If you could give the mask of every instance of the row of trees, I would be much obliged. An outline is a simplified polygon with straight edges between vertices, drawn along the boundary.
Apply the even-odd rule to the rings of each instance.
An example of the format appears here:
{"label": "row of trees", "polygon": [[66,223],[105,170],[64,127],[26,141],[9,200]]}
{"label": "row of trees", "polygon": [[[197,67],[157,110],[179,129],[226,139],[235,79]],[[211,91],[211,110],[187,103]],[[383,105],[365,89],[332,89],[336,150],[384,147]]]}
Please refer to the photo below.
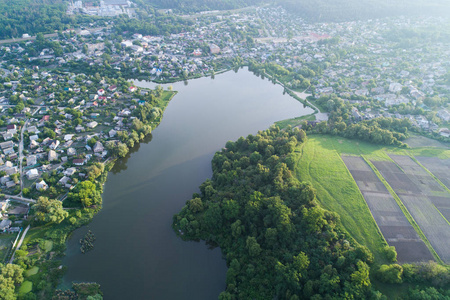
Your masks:
{"label": "row of trees", "polygon": [[305,133],[299,129],[283,131],[273,128],[226,144],[226,148],[220,152],[216,153],[212,162],[213,170],[212,180],[205,181],[200,187],[200,193],[193,196],[179,214],[175,215],[173,225],[183,239],[207,240],[220,246],[229,266],[226,282],[226,290],[220,295],[219,299],[254,299],[347,298],[369,299],[378,296],[372,290],[369,275],[369,266],[373,260],[373,256],[367,249],[356,244],[341,231],[338,215],[321,208],[316,201],[314,188],[308,183],[301,183],[293,175],[296,159],[295,147],[307,139]]}

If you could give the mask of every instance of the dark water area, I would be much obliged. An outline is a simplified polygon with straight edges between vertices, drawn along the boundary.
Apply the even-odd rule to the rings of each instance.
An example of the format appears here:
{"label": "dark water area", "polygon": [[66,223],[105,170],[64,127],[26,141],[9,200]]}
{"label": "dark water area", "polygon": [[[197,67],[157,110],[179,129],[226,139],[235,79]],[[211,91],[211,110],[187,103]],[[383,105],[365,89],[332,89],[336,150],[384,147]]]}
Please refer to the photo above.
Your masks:
{"label": "dark water area", "polygon": [[[161,123],[153,132],[151,137],[126,158],[118,162],[108,176],[103,195],[103,208],[88,226],[76,230],[68,242],[67,255],[62,263],[69,268],[64,278],[63,287],[69,287],[72,281],[83,282],[95,281],[101,285],[105,299],[215,299],[224,290],[227,266],[219,248],[212,249],[203,242],[185,242],[178,238],[171,227],[173,215],[177,213],[198,189],[199,185],[212,175],[211,160],[215,152],[223,148],[226,142],[268,128],[276,121],[312,113],[312,109],[306,108],[299,102],[287,95],[283,95],[283,88],[261,79],[244,69],[237,73],[233,72],[216,75],[215,79],[204,78],[172,84],[174,90],[179,92],[168,105]],[[79,240],[90,229],[96,236],[95,249],[83,255],[79,249]],[[136,82],[139,87],[155,87],[154,83]]]}

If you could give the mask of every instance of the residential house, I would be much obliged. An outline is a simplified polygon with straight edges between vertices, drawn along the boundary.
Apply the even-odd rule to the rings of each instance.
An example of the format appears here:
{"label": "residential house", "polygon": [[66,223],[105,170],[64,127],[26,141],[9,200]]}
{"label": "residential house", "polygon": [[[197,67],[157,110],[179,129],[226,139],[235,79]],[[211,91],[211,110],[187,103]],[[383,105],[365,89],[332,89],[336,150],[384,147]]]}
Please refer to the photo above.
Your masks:
{"label": "residential house", "polygon": [[87,127],[92,129],[96,127],[98,124],[96,121],[91,121],[93,122],[88,122],[90,123],[86,124]]}
{"label": "residential house", "polygon": [[64,176],[58,181],[58,184],[64,185],[65,186],[70,181],[70,177]]}
{"label": "residential house", "polygon": [[60,144],[59,140],[55,140],[51,141],[51,142],[49,146],[50,149],[55,150]]}
{"label": "residential house", "polygon": [[108,132],[110,138],[112,138],[116,136],[117,132],[116,130],[112,129]]}
{"label": "residential house", "polygon": [[84,159],[74,159],[73,162],[74,165],[80,166],[84,165],[85,161]]}
{"label": "residential house", "polygon": [[36,169],[32,169],[26,172],[26,177],[27,175],[28,180],[32,180],[37,178],[39,175],[38,170]]}
{"label": "residential house", "polygon": [[100,141],[97,141],[94,146],[93,149],[94,153],[98,153],[103,151],[104,149],[103,145],[102,144]]}
{"label": "residential house", "polygon": [[12,221],[8,219],[3,219],[5,220],[1,220],[0,225],[0,231],[5,232],[9,229],[12,223]]}
{"label": "residential house", "polygon": [[27,157],[27,166],[32,166],[37,164],[37,159],[36,155],[30,155],[28,156]]}
{"label": "residential house", "polygon": [[41,182],[36,183],[36,189],[40,191],[43,191],[41,190],[45,191],[48,187],[47,183],[43,180],[39,181]]}
{"label": "residential house", "polygon": [[71,167],[71,168],[66,169],[63,174],[66,176],[71,176],[76,172],[76,168],[75,167]]}
{"label": "residential house", "polygon": [[57,154],[54,150],[50,150],[48,153],[48,161],[50,162],[58,159],[58,155]]}
{"label": "residential house", "polygon": [[67,149],[67,154],[68,156],[72,156],[76,155],[76,149],[71,147]]}
{"label": "residential house", "polygon": [[0,147],[2,150],[6,149],[11,148],[15,145],[14,144],[12,141],[8,141],[0,143]]}

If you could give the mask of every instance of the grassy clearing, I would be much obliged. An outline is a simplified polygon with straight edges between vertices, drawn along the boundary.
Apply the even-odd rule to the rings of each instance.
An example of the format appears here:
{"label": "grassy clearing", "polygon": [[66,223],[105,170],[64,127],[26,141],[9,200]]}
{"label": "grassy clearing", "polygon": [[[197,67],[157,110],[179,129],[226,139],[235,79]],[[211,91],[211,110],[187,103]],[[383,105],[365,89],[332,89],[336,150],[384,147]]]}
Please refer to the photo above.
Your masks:
{"label": "grassy clearing", "polygon": [[314,135],[309,137],[307,142],[297,149],[301,152],[301,157],[297,165],[297,176],[300,181],[308,181],[312,183],[317,192],[317,198],[324,207],[339,214],[342,223],[344,227],[357,242],[368,247],[373,253],[377,262],[384,263],[383,247],[385,247],[386,243],[376,224],[364,199],[352,176],[346,167],[340,156],[341,153],[360,154],[362,151],[367,152],[377,150],[375,147],[369,144],[361,143],[357,145],[357,142],[329,136]]}
{"label": "grassy clearing", "polygon": [[25,272],[25,276],[28,277],[32,276],[38,273],[39,269],[39,267],[35,266],[33,266],[33,267]]}
{"label": "grassy clearing", "polygon": [[279,126],[281,128],[285,128],[290,125],[290,126],[294,127],[299,125],[304,121],[311,121],[315,120],[315,115],[313,114],[312,114],[304,116],[290,119],[288,119],[276,122],[275,125]]}
{"label": "grassy clearing", "polygon": [[49,240],[46,240],[44,244],[44,248],[46,252],[50,252],[52,250],[53,246],[53,241]]}
{"label": "grassy clearing", "polygon": [[23,296],[24,295],[30,292],[31,292],[32,288],[33,285],[31,281],[24,281],[20,287],[19,290],[19,295]]}

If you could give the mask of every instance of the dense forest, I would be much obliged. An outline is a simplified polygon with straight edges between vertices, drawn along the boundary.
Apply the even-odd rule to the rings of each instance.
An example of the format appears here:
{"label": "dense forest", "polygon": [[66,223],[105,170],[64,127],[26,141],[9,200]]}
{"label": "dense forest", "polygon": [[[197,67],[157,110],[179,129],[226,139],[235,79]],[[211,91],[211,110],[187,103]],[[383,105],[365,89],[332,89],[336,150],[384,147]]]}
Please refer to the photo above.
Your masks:
{"label": "dense forest", "polygon": [[327,22],[328,21],[347,21],[371,18],[378,18],[402,15],[439,15],[443,16],[450,13],[450,7],[447,0],[414,0],[410,1],[398,0],[394,1],[378,0],[278,0],[278,3],[284,7],[289,11],[297,14],[311,21]]}
{"label": "dense forest", "polygon": [[177,11],[188,12],[196,12],[210,10],[226,10],[240,8],[247,6],[258,4],[264,1],[260,0],[142,0],[154,5],[159,8],[173,9]]}
{"label": "dense forest", "polygon": [[84,15],[72,16],[66,15],[67,1],[59,0],[9,0],[7,1],[0,1],[0,31],[0,39],[4,39],[14,37],[20,37],[25,33],[32,35],[39,33],[51,33],[57,30],[64,30],[70,28],[77,27],[83,24],[91,22],[94,18],[90,16],[82,16]]}
{"label": "dense forest", "polygon": [[299,129],[283,131],[273,127],[268,130],[226,144],[226,148],[216,154],[212,160],[213,172],[212,180],[205,181],[200,188],[201,194],[194,194],[179,214],[174,216],[174,227],[182,238],[188,240],[204,240],[221,247],[229,267],[226,282],[226,291],[221,293],[219,299],[291,299],[310,298],[314,299],[331,298],[366,299],[377,298],[380,294],[372,290],[369,274],[369,266],[373,261],[373,256],[366,248],[357,244],[343,232],[337,214],[321,209],[315,198],[315,191],[309,183],[299,182],[293,175],[297,154],[294,148],[306,139],[305,132]]}

